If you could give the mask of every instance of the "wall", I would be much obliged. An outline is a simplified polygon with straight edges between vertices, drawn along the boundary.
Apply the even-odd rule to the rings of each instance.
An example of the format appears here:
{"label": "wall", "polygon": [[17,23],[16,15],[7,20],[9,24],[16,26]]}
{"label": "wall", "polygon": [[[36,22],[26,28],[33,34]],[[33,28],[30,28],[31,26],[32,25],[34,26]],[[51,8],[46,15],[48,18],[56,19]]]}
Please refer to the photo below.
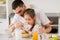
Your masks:
{"label": "wall", "polygon": [[46,12],[48,12],[51,13],[49,12],[54,13],[60,13],[60,0],[22,0],[24,1],[26,5],[32,4],[42,9]]}
{"label": "wall", "polygon": [[[44,12],[53,13],[60,13],[60,0],[23,0],[26,5],[32,4],[37,7],[41,9],[43,9]],[[8,2],[9,8],[9,12],[12,12],[11,4],[13,0],[9,0],[9,4]]]}

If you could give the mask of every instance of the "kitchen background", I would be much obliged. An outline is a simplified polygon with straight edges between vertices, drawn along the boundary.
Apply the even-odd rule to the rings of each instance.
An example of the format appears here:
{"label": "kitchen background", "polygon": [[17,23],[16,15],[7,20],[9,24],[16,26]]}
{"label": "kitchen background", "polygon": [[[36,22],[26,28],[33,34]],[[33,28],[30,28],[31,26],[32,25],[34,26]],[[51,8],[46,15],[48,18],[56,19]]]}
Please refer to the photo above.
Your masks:
{"label": "kitchen background", "polygon": [[[32,8],[36,7],[39,8],[44,12],[45,12],[48,17],[53,23],[54,24],[50,26],[52,26],[52,30],[51,33],[53,33],[60,34],[59,30],[60,32],[60,0],[23,0],[27,7],[30,8],[28,7]],[[4,0],[0,1],[0,34],[4,34],[6,30],[7,28],[8,30],[9,25],[11,22],[11,20],[14,14],[11,7],[11,3],[15,0]]]}

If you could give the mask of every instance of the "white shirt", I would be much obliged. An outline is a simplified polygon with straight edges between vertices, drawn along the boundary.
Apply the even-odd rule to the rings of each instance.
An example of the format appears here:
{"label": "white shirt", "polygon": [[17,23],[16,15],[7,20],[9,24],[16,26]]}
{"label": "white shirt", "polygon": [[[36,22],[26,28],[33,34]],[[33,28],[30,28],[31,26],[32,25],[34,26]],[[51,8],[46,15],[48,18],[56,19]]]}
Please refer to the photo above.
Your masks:
{"label": "white shirt", "polygon": [[12,24],[16,24],[14,23],[19,22],[26,23],[25,19],[17,14],[15,14],[11,22]]}
{"label": "white shirt", "polygon": [[[44,25],[48,24],[50,21],[45,14],[41,9],[42,8],[38,7],[39,2],[40,4],[39,0],[22,0],[26,5],[27,8],[31,8],[30,4],[31,6],[32,4],[34,11],[35,9],[36,17],[37,17],[36,20],[37,23],[40,24],[42,23]],[[38,3],[38,4],[37,5],[37,3]]]}
{"label": "white shirt", "polygon": [[[46,16],[44,12],[43,12],[38,8],[34,7],[36,8],[32,8],[35,10],[36,18],[36,23],[40,25],[42,24],[45,25],[49,23],[50,21],[47,16]],[[22,17],[16,14],[15,13],[14,19],[13,17],[12,23],[16,23],[16,21],[20,20],[21,22],[25,22],[25,19]]]}
{"label": "white shirt", "polygon": [[47,16],[46,16],[44,12],[43,12],[38,8],[32,8],[35,10],[36,18],[36,23],[45,25],[49,23],[50,21]]}
{"label": "white shirt", "polygon": [[[31,27],[32,26],[28,24],[25,19],[17,14],[15,14],[11,22],[13,24],[15,24],[17,22],[23,23],[24,25],[24,29],[28,31]],[[15,27],[17,26],[15,25],[14,25]]]}

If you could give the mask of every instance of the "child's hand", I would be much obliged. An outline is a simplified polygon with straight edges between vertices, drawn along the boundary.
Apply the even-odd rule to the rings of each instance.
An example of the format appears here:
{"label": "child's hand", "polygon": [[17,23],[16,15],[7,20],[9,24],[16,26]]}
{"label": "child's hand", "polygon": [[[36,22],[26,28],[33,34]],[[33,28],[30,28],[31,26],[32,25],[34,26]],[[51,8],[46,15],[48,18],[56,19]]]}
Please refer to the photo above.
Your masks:
{"label": "child's hand", "polygon": [[15,23],[15,27],[20,28],[22,28],[24,24],[20,22],[16,22],[18,23]]}
{"label": "child's hand", "polygon": [[44,28],[39,28],[39,32],[40,34],[45,33],[46,33]]}

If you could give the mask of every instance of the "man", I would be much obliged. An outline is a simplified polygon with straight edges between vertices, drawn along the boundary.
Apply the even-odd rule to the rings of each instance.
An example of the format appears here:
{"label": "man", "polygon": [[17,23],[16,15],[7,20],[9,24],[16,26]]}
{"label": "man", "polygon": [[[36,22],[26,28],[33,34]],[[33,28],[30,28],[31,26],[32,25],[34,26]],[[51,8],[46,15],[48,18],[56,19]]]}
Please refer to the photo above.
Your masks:
{"label": "man", "polygon": [[10,27],[10,31],[13,32],[15,28],[15,24],[19,29],[19,26],[23,26],[23,24],[19,22],[16,23],[16,20],[17,22],[20,18],[22,22],[22,19],[24,23],[25,20],[21,17],[23,17],[23,12],[25,9],[26,8],[23,2],[19,0],[20,1],[13,1],[12,6],[12,8],[15,13],[15,14],[12,21],[11,22]]}
{"label": "man", "polygon": [[[51,24],[50,24],[51,23],[47,17],[40,9],[34,9],[36,13],[36,16],[37,16],[36,22],[39,24],[41,23],[42,25],[44,25],[44,27],[46,28],[46,30],[45,29],[46,33],[49,33],[51,31]],[[23,3],[23,1],[20,0],[17,1],[17,0],[13,1],[13,3],[12,3],[12,8],[15,13],[21,16],[21,17],[23,17],[23,12],[26,8],[25,4]],[[18,20],[18,18],[16,18],[16,16],[14,16],[14,20],[12,20],[12,23],[10,24],[10,29],[12,31],[16,28],[14,28],[14,25],[16,25],[18,28],[19,26],[23,26],[23,23],[20,23],[18,22],[16,23],[14,21]],[[16,18],[16,19],[15,18]],[[14,23],[15,23],[15,24]],[[13,29],[13,30],[12,30]]]}

